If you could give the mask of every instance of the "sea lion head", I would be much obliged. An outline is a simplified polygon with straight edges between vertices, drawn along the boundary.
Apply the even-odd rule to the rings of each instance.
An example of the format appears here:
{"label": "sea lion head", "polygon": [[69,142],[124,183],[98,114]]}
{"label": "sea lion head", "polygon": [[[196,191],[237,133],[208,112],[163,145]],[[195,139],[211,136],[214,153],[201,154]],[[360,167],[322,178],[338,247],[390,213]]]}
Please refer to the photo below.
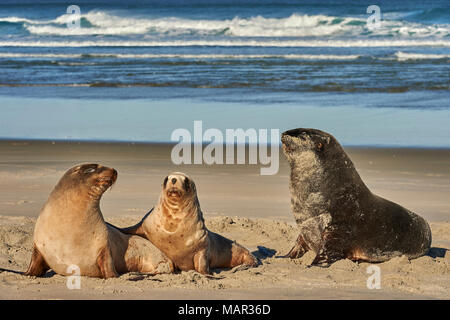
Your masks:
{"label": "sea lion head", "polygon": [[333,157],[337,153],[335,152],[343,153],[343,149],[335,138],[330,134],[317,129],[301,128],[285,131],[281,137],[283,151],[290,163],[295,162],[295,161],[301,153],[314,154],[316,159],[324,159]]}
{"label": "sea lion head", "polygon": [[331,134],[315,129],[298,128],[284,132],[281,137],[284,152],[291,166],[291,183],[302,185],[298,187],[309,191],[307,192],[324,192],[328,194],[335,188],[336,183],[342,186],[346,185],[351,186],[359,185],[362,189],[365,187],[352,162],[340,144]]}
{"label": "sea lion head", "polygon": [[96,199],[100,199],[104,192],[116,182],[118,174],[115,169],[102,166],[98,164],[82,164],[69,169],[60,180],[55,189],[56,191],[60,191],[66,193],[74,192],[78,195],[89,195],[90,198]]}
{"label": "sea lion head", "polygon": [[165,177],[162,186],[162,192],[165,198],[166,198],[172,203],[176,203],[180,204],[183,202],[196,196],[196,189],[194,181],[190,177],[183,173],[179,172],[175,172]]}

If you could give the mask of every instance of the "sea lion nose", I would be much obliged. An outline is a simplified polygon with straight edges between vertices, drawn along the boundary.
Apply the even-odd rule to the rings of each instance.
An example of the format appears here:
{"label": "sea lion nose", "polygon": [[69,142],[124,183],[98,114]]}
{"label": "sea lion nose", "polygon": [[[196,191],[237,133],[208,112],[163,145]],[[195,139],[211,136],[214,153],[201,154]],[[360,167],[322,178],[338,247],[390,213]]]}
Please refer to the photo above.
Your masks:
{"label": "sea lion nose", "polygon": [[172,180],[172,184],[174,184],[178,181],[177,180],[176,178],[172,178],[171,182]]}
{"label": "sea lion nose", "polygon": [[116,181],[118,176],[118,172],[114,169],[112,169],[112,178],[114,183]]}

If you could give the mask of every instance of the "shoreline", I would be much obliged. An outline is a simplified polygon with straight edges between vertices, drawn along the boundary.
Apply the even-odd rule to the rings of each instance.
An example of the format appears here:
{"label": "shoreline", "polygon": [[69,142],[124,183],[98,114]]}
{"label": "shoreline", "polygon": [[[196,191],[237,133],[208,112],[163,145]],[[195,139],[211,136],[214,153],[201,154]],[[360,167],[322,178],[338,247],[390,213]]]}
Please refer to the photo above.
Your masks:
{"label": "shoreline", "polygon": [[[47,143],[70,144],[98,144],[137,145],[158,145],[170,147],[175,146],[179,142],[157,141],[150,141],[114,140],[72,139],[52,139],[50,138],[46,139],[40,138],[32,139],[28,138],[0,137],[0,143],[4,142],[7,143]],[[407,150],[450,150],[450,146],[441,146],[443,147],[435,146],[407,145],[403,146],[399,145],[386,145],[382,144],[376,145],[348,144],[341,144],[346,149],[356,149],[363,150],[367,149],[390,150],[402,149]],[[242,144],[240,143],[235,143],[236,146],[241,145],[249,146],[249,143]],[[203,143],[203,147],[208,145],[208,143]],[[281,143],[278,143],[279,147],[281,147]],[[281,154],[281,148],[279,153]]]}
{"label": "shoreline", "polygon": [[[266,100],[266,103],[238,101],[224,102],[210,100],[206,97],[165,99],[161,98],[120,100],[113,96],[109,99],[97,99],[51,98],[33,98],[0,96],[2,107],[0,123],[0,136],[4,140],[13,140],[12,136],[22,140],[83,141],[90,140],[110,142],[123,141],[145,142],[150,141],[170,142],[171,135],[178,129],[185,129],[192,135],[195,130],[195,121],[202,121],[202,134],[208,129],[218,129],[223,135],[227,129],[276,129],[280,133],[288,129],[300,127],[321,129],[334,135],[343,146],[401,147],[450,148],[448,121],[450,117],[450,110],[424,106],[423,97],[415,93],[402,98],[414,101],[421,105],[411,108],[404,105],[400,96],[386,96],[382,99],[377,95],[360,95],[356,97],[346,95],[328,96],[302,96],[300,101],[287,103]],[[441,106],[445,106],[444,97],[440,97],[433,100]]]}

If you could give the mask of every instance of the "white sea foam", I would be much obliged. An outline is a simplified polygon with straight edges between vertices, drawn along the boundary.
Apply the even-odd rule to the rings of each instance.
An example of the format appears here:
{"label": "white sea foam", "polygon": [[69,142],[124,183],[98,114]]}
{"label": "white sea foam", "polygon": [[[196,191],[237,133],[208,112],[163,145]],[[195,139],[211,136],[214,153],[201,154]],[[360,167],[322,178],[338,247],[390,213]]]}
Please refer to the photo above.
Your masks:
{"label": "white sea foam", "polygon": [[314,36],[331,36],[348,35],[355,36],[363,34],[400,36],[417,38],[430,36],[443,37],[450,35],[450,27],[446,25],[427,25],[405,21],[391,20],[381,20],[381,27],[371,31],[367,30],[365,18],[349,17],[340,17],[321,15],[306,15],[296,14],[283,18],[268,18],[260,16],[245,18],[236,17],[232,19],[218,20],[194,19],[188,19],[172,17],[156,18],[132,17],[120,16],[101,11],[91,11],[80,16],[90,23],[93,27],[73,28],[67,28],[65,24],[73,19],[73,15],[65,14],[60,16],[53,20],[34,20],[18,17],[12,17],[0,18],[0,22],[24,23],[26,28],[30,33],[40,35],[124,35],[141,34],[176,35],[190,34],[205,35],[214,35],[221,34],[233,37],[291,37]]}
{"label": "white sea foam", "polygon": [[0,53],[0,58],[61,58],[65,59],[76,58],[80,58],[83,56],[79,54],[44,54],[24,53]]}
{"label": "white sea foam", "polygon": [[192,34],[207,35],[224,34],[230,36],[263,37],[311,36],[331,35],[337,33],[355,32],[356,35],[362,28],[344,24],[351,19],[345,19],[340,23],[332,23],[337,18],[321,15],[311,16],[294,14],[286,18],[266,18],[259,16],[246,19],[237,17],[225,20],[199,20],[176,18],[172,17],[151,19],[124,17],[115,16],[102,12],[94,11],[80,16],[87,20],[94,27],[86,28],[75,28],[69,29],[63,26],[73,18],[69,15],[63,15],[52,21],[51,25],[43,25],[34,21],[27,21],[30,25],[25,26],[31,34],[46,35],[124,35],[154,33],[154,34],[173,35]]}
{"label": "white sea foam", "polygon": [[53,20],[44,21],[34,20],[24,18],[13,16],[11,17],[4,17],[0,18],[0,22],[18,23],[37,24],[47,24],[52,23]]}
{"label": "white sea foam", "polygon": [[441,39],[403,40],[387,39],[377,40],[373,39],[347,40],[274,40],[259,39],[257,40],[190,40],[156,41],[0,41],[0,46],[9,47],[177,47],[200,46],[246,47],[430,47],[450,47],[450,40]]}
{"label": "white sea foam", "polygon": [[407,53],[399,51],[395,53],[396,58],[400,61],[411,60],[415,60],[434,59],[449,59],[450,55],[442,54],[432,54],[412,53]]}

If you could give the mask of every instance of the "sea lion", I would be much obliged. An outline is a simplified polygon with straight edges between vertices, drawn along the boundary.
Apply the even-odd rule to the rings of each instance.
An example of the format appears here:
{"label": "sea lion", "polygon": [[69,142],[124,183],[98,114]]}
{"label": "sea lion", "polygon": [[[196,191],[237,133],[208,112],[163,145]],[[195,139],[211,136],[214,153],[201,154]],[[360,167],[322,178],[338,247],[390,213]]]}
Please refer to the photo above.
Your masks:
{"label": "sea lion", "polygon": [[117,170],[96,164],[85,164],[74,167],[65,173],[50,195],[48,200],[41,211],[35,225],[34,234],[34,246],[30,265],[24,275],[41,276],[48,270],[53,269],[57,274],[68,275],[68,267],[75,264],[80,270],[80,275],[105,278],[117,277],[120,273],[137,272],[150,274],[174,272],[173,263],[148,241],[140,237],[127,235],[120,232],[118,228],[105,223],[100,208],[100,200],[104,192],[114,184],[117,178]]}
{"label": "sea lion", "polygon": [[175,172],[166,177],[163,182],[159,201],[155,209],[144,217],[137,225],[121,230],[126,233],[139,235],[149,240],[172,260],[176,267],[182,271],[195,270],[202,274],[211,274],[210,268],[232,268],[238,266],[243,268],[257,266],[260,261],[244,247],[220,235],[210,231],[206,228],[203,216],[197,196],[196,187],[194,181],[183,173]]}
{"label": "sea lion", "polygon": [[290,181],[291,207],[296,221],[300,229],[300,234],[294,246],[286,256],[293,258],[301,257],[305,252],[311,250],[317,254],[312,264],[328,264],[340,259],[358,260],[372,262],[382,262],[396,256],[405,255],[409,258],[415,258],[424,255],[431,246],[431,231],[427,222],[421,217],[397,204],[373,194],[363,182],[350,159],[336,139],[330,134],[319,130],[298,128],[284,132],[281,138],[283,149],[291,168]]}

